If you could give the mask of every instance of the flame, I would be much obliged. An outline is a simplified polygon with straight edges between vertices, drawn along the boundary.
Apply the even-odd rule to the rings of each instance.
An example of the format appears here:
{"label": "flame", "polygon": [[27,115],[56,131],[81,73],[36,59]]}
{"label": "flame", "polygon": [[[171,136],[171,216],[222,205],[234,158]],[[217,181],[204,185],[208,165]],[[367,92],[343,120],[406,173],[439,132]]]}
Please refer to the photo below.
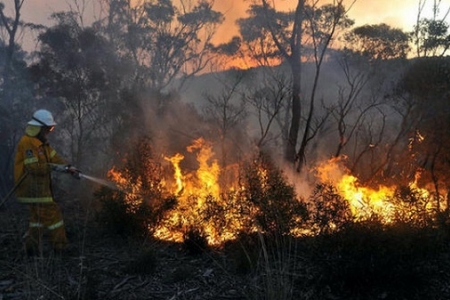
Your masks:
{"label": "flame", "polygon": [[176,189],[175,193],[178,195],[182,192],[184,188],[183,183],[183,178],[180,166],[179,165],[180,161],[184,160],[184,156],[178,153],[171,157],[164,157],[164,159],[172,163],[172,164],[174,168],[174,177],[176,184]]}
{"label": "flame", "polygon": [[[408,204],[398,198],[397,192],[399,187],[395,186],[388,186],[380,185],[376,188],[365,187],[360,185],[358,179],[354,176],[343,166],[342,161],[346,158],[340,157],[331,159],[318,165],[316,169],[319,179],[323,182],[329,182],[337,188],[339,195],[343,197],[349,204],[352,213],[356,220],[365,220],[375,215],[380,218],[385,223],[391,223],[400,214],[410,214]],[[422,171],[417,169],[414,181],[408,184],[408,191],[414,191],[415,199],[431,199],[433,195],[425,188],[418,187],[418,184]],[[436,208],[431,201],[427,201],[424,208],[429,212]]]}
{"label": "flame", "polygon": [[376,189],[360,186],[357,178],[349,174],[347,170],[340,164],[343,158],[334,158],[318,165],[317,170],[319,179],[323,182],[329,182],[335,186],[342,197],[348,201],[352,214],[357,219],[368,218],[373,212],[384,217],[385,221],[389,221],[392,217],[395,209],[388,201],[389,198],[393,197],[395,190],[394,188],[384,186],[380,186]]}
{"label": "flame", "polygon": [[[236,191],[233,187],[228,190],[230,196],[227,200],[231,203],[225,203],[219,182],[221,171],[220,167],[214,156],[212,145],[202,138],[193,141],[192,145],[187,147],[187,151],[195,155],[199,167],[194,171],[183,174],[180,164],[185,157],[179,153],[171,157],[165,157],[165,160],[171,162],[174,172],[173,179],[176,183],[176,189],[171,191],[177,195],[178,203],[177,209],[170,212],[166,219],[155,230],[154,236],[161,239],[179,242],[183,241],[184,235],[189,228],[201,228],[201,230],[206,236],[209,244],[218,244],[234,238],[240,227],[237,214],[230,210],[230,205],[236,198]],[[218,224],[214,222],[203,221],[205,210],[208,205],[224,210],[227,208],[227,213],[223,215],[225,227],[218,228]]]}
{"label": "flame", "polygon": [[[191,229],[198,230],[203,233],[210,245],[217,245],[236,238],[238,233],[244,231],[249,233],[258,230],[253,220],[260,209],[245,198],[245,189],[239,182],[239,169],[237,165],[221,167],[215,157],[212,144],[202,138],[194,140],[186,149],[186,155],[177,153],[172,156],[162,156],[168,164],[168,170],[173,174],[161,181],[161,188],[167,189],[166,194],[175,195],[177,202],[176,207],[167,211],[160,222],[151,230],[155,237],[166,241],[182,242],[186,233]],[[399,187],[380,185],[376,187],[363,186],[356,177],[351,174],[349,170],[344,167],[344,157],[330,159],[321,163],[315,168],[317,180],[323,183],[330,183],[341,197],[346,201],[355,220],[367,220],[375,216],[381,221],[387,224],[398,220],[398,216],[404,216],[405,220],[412,218],[415,212],[411,207],[419,203],[428,213],[436,209],[436,204],[432,201],[433,195],[427,188],[420,187],[418,183],[422,173],[420,169],[415,175],[414,181],[409,184],[404,190],[399,191]],[[122,190],[126,190],[125,201],[130,204],[130,212],[138,207],[143,195],[142,189],[148,185],[125,171],[120,172],[113,168],[109,171],[109,178],[115,182]],[[269,172],[263,168],[257,168],[257,177],[263,189],[269,188],[268,183]],[[185,164],[185,158],[190,155],[195,157],[195,166],[188,170],[181,168]],[[306,228],[292,228],[291,233],[295,235],[314,234]],[[131,185],[129,178],[135,179]],[[228,181],[225,188],[225,177]],[[409,203],[403,199],[410,199]],[[332,223],[329,228],[334,228]]]}
{"label": "flame", "polygon": [[142,185],[140,181],[139,181],[132,185],[129,184],[128,178],[127,174],[124,174],[113,167],[112,169],[108,171],[108,178],[117,184],[119,188],[128,191],[125,195],[125,200],[129,205],[127,208],[129,212],[135,212],[139,205],[141,201],[137,195],[139,196]]}
{"label": "flame", "polygon": [[218,183],[218,179],[220,172],[220,168],[216,159],[212,159],[214,154],[212,150],[212,145],[206,142],[203,138],[198,138],[200,139],[195,140],[192,145],[187,148],[188,151],[192,153],[198,151],[196,156],[199,163],[199,167],[197,171],[195,180],[192,180],[191,183],[195,183],[189,189],[192,194],[197,194],[202,196],[206,196],[210,193],[215,199],[219,198],[220,188]]}

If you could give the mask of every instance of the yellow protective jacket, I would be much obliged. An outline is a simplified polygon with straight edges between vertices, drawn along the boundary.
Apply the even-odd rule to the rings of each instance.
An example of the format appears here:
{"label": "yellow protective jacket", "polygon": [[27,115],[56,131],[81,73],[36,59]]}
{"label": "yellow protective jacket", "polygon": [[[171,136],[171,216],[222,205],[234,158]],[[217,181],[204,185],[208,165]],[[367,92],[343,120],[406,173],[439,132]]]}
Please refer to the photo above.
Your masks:
{"label": "yellow protective jacket", "polygon": [[16,190],[16,196],[19,202],[24,203],[46,203],[53,202],[51,183],[51,168],[48,163],[65,164],[65,162],[48,143],[41,142],[38,138],[25,134],[18,143],[15,159],[14,175],[16,184],[21,181]]}

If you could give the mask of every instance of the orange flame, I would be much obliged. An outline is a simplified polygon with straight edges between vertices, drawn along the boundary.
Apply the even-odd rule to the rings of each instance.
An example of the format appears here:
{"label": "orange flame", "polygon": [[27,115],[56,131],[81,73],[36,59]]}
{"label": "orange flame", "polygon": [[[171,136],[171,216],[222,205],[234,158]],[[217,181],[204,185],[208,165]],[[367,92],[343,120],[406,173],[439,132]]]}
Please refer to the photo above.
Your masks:
{"label": "orange flame", "polygon": [[[375,215],[379,217],[386,223],[392,222],[397,213],[405,212],[408,208],[406,204],[402,204],[402,201],[393,201],[396,196],[396,191],[398,187],[392,186],[391,187],[380,185],[375,189],[361,186],[355,176],[349,174],[349,171],[341,164],[343,157],[331,159],[318,165],[316,169],[319,179],[323,182],[329,182],[337,188],[339,194],[348,201],[352,214],[356,219],[363,220]],[[420,170],[415,173],[415,180],[407,186],[417,194],[418,198],[427,199],[431,198],[431,194],[427,189],[419,187],[417,183],[421,175]],[[434,207],[431,201],[426,204],[425,209],[431,211]]]}
{"label": "orange flame", "polygon": [[357,178],[351,175],[347,174],[348,172],[340,163],[343,158],[333,158],[326,162],[320,164],[317,168],[318,176],[322,182],[329,182],[335,186],[342,197],[348,201],[352,214],[357,219],[363,219],[369,217],[374,213],[383,217],[385,221],[389,221],[392,217],[394,212],[394,207],[388,201],[394,194],[395,190],[396,189],[384,186],[379,186],[378,189],[373,189],[360,186]]}
{"label": "orange flame", "polygon": [[[156,228],[152,228],[153,234],[156,238],[169,241],[182,242],[187,231],[191,229],[199,229],[204,234],[209,244],[216,245],[235,238],[238,233],[243,230],[247,232],[257,230],[252,219],[259,209],[250,203],[245,204],[241,203],[246,200],[243,195],[244,188],[238,184],[238,178],[235,167],[221,168],[215,158],[212,145],[200,137],[187,147],[187,151],[195,155],[197,164],[197,168],[190,172],[183,171],[180,165],[186,157],[181,154],[176,154],[170,157],[164,155],[164,160],[170,163],[173,173],[172,185],[167,184],[163,186],[168,193],[177,197],[177,207],[167,212],[163,219]],[[317,179],[323,183],[330,183],[335,187],[339,195],[348,202],[352,214],[356,220],[366,220],[376,215],[382,222],[387,223],[394,222],[400,213],[408,217],[412,216],[410,204],[406,201],[399,200],[398,187],[378,185],[375,189],[361,185],[356,177],[350,174],[343,164],[343,158],[334,158],[319,164],[315,170]],[[139,205],[139,194],[143,185],[139,180],[130,187],[129,174],[119,172],[113,168],[109,173],[109,177],[120,187],[127,187],[127,194],[125,199],[130,205],[131,210]],[[421,173],[417,171],[415,180],[409,184],[408,188],[414,191],[415,199],[431,199],[432,195],[427,189],[418,187],[419,178]],[[221,187],[220,181],[222,177],[233,178],[236,182],[229,188]],[[257,173],[262,185],[267,184],[267,170],[260,168]],[[431,201],[426,200],[424,206],[427,211],[436,210],[436,205]],[[290,231],[295,235],[305,235],[305,228],[294,228]],[[245,216],[241,213],[246,210]],[[223,174],[230,171],[230,174]]]}
{"label": "orange flame", "polygon": [[[184,159],[184,155],[178,154],[170,158],[165,157],[166,160],[171,162],[174,170],[174,178],[177,188],[174,192],[178,197],[178,204],[177,209],[172,211],[162,223],[155,231],[154,236],[166,240],[182,242],[184,233],[191,228],[200,228],[206,236],[209,244],[219,244],[226,240],[233,239],[239,225],[231,220],[237,216],[229,213],[223,216],[226,220],[227,226],[219,231],[215,223],[202,222],[203,216],[200,215],[205,206],[206,201],[214,202],[217,207],[224,207],[228,204],[222,202],[219,180],[221,173],[221,169],[216,159],[215,161],[212,145],[200,137],[187,147],[187,151],[195,154],[198,163],[198,167],[196,171],[189,173],[183,174],[180,167],[180,162]],[[178,227],[178,231],[173,229]]]}
{"label": "orange flame", "polygon": [[195,176],[195,180],[191,181],[194,185],[190,186],[189,191],[193,194],[197,194],[203,196],[210,194],[215,198],[219,198],[220,192],[220,187],[218,182],[218,178],[220,173],[220,168],[216,160],[212,159],[214,154],[212,150],[212,145],[206,142],[203,138],[198,138],[200,139],[195,140],[192,145],[187,148],[188,151],[192,153],[193,152],[198,151],[197,156],[196,156],[199,163],[199,167],[197,171]]}
{"label": "orange flame", "polygon": [[176,184],[177,187],[175,192],[177,195],[181,193],[182,192],[184,188],[183,183],[183,178],[180,166],[179,165],[180,161],[184,160],[184,156],[180,154],[177,154],[172,157],[164,157],[164,159],[171,162],[174,168],[174,177]]}

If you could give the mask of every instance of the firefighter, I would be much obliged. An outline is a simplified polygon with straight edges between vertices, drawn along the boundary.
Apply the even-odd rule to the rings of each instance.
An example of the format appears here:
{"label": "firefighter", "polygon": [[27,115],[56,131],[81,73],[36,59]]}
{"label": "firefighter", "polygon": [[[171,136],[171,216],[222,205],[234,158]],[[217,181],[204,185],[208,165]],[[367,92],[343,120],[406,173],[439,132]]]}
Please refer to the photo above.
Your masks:
{"label": "firefighter", "polygon": [[62,252],[67,249],[68,243],[63,219],[61,211],[58,205],[54,200],[51,183],[51,163],[56,164],[62,164],[66,166],[66,171],[75,176],[79,175],[79,171],[75,168],[69,166],[56,152],[49,144],[47,140],[48,134],[53,131],[56,124],[52,115],[48,110],[40,109],[35,112],[26,127],[24,136],[20,140],[18,144],[15,159],[14,173],[15,183],[18,184],[16,191],[16,196],[19,202],[27,205],[29,209],[29,227],[25,237],[25,249],[28,255],[42,253],[42,240],[44,231],[48,231],[51,245],[55,251]]}

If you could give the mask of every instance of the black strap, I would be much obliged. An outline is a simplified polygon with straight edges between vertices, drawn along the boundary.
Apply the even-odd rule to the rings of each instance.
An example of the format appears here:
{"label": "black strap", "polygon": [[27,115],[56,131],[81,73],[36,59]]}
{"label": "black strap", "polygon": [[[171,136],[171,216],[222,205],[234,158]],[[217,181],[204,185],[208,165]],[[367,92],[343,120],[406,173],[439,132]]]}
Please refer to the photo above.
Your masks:
{"label": "black strap", "polygon": [[52,127],[46,124],[40,120],[34,117],[31,118],[36,121],[46,127]]}

